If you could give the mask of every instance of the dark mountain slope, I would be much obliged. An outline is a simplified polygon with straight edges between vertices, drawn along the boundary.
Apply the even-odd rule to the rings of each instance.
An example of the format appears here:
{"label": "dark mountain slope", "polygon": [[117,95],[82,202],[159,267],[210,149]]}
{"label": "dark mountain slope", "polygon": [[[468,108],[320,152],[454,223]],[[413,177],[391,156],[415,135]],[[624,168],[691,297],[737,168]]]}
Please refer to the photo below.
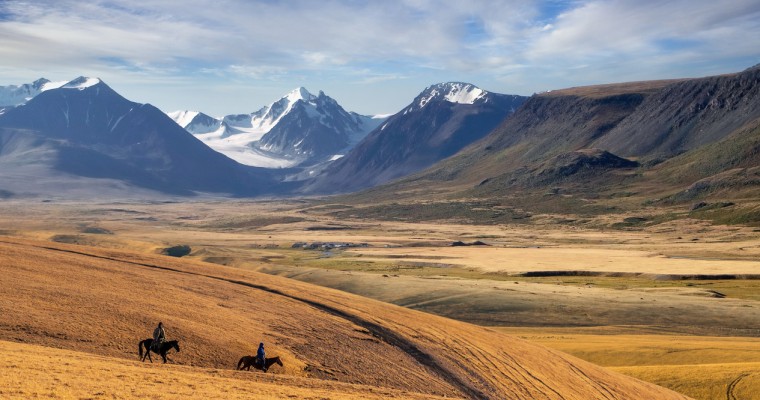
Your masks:
{"label": "dark mountain slope", "polygon": [[760,69],[751,69],[737,74],[688,80],[670,85],[648,98],[624,121],[608,134],[594,143],[596,147],[604,148],[621,155],[648,158],[668,158],[683,152],[720,140],[748,123],[760,117]]}
{"label": "dark mountain slope", "polygon": [[296,100],[287,114],[280,118],[278,123],[268,132],[261,137],[257,146],[275,153],[305,158],[311,162],[331,157],[352,145],[352,136],[360,134],[368,118],[347,112],[333,99],[320,91],[316,97],[301,87],[302,98]]}
{"label": "dark mountain slope", "polygon": [[[181,128],[162,112],[149,104],[139,104],[126,100],[101,81],[90,78],[79,78],[60,88],[43,92],[24,105],[10,110],[0,116],[2,143],[8,143],[0,151],[3,157],[12,157],[22,142],[27,151],[35,152],[37,157],[27,161],[39,164],[50,170],[82,177],[94,177],[125,181],[133,185],[173,194],[190,194],[194,192],[212,192],[245,195],[259,194],[271,188],[272,182],[265,171],[243,166],[212,150]],[[34,151],[44,147],[44,152]]]}
{"label": "dark mountain slope", "polygon": [[319,193],[344,192],[377,185],[424,169],[445,158],[453,155],[466,146],[482,138],[522,104],[525,97],[490,93],[464,83],[446,83],[431,86],[415,98],[413,102],[373,131],[346,156],[332,163],[313,181],[307,184],[305,191]]}
{"label": "dark mountain slope", "polygon": [[760,121],[760,70],[751,69],[737,74],[686,80],[643,82],[566,89],[535,95],[489,135],[455,155],[422,172],[349,198],[361,203],[371,198],[374,203],[426,199],[442,206],[455,201],[467,205],[462,209],[483,208],[485,214],[495,215],[505,207],[553,214],[574,213],[590,215],[636,209],[650,205],[677,205],[687,210],[691,203],[709,199],[720,201],[756,199],[760,192],[760,140],[758,136]]}

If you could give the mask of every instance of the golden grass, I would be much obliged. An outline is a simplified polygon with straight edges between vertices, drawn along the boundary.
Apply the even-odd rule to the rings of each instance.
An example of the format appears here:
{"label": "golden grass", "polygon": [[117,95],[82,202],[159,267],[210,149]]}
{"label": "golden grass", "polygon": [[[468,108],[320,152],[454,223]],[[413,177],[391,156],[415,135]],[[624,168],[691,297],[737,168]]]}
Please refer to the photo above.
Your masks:
{"label": "golden grass", "polygon": [[757,274],[760,269],[760,261],[730,260],[722,260],[718,262],[711,260],[666,257],[656,253],[637,250],[617,250],[611,249],[566,247],[528,248],[471,247],[419,248],[405,248],[401,249],[377,248],[349,249],[346,253],[357,256],[361,255],[363,261],[383,261],[403,259],[408,262],[425,262],[430,263],[432,259],[438,259],[442,263],[475,268],[484,272],[519,273],[538,271],[579,271],[657,274],[694,274],[696,270],[701,274],[709,275],[732,274]]}
{"label": "golden grass", "polygon": [[[170,339],[181,339],[182,352],[171,355],[174,363],[204,370],[232,368],[241,355],[250,354],[260,338],[270,344],[269,354],[283,356],[286,368],[272,371],[299,380],[317,378],[431,395],[467,395],[471,397],[557,398],[574,399],[612,398],[685,398],[657,386],[627,378],[578,359],[483,328],[273,276],[184,260],[79,246],[14,239],[0,240],[0,268],[5,284],[0,290],[0,339],[20,341],[130,360],[136,359],[136,344],[160,319],[168,326]],[[35,381],[27,381],[30,391],[38,390]]]}
{"label": "golden grass", "polygon": [[[136,340],[147,336],[160,318],[189,345],[172,357],[176,368],[213,376],[233,366],[241,354],[251,354],[262,337],[271,347],[268,352],[286,357],[286,368],[273,370],[278,378],[322,382],[334,381],[405,393],[452,394],[456,391],[388,342],[375,342],[362,326],[299,301],[288,300],[277,294],[216,279],[223,278],[261,285],[377,323],[412,342],[458,378],[480,382],[495,393],[508,392],[525,399],[548,390],[530,379],[519,378],[518,365],[570,398],[586,398],[573,388],[579,376],[562,360],[562,374],[544,365],[555,357],[470,326],[386,306],[360,298],[251,272],[257,270],[281,274],[487,325],[501,319],[533,325],[634,323],[658,325],[651,338],[625,331],[603,338],[572,336],[578,345],[558,349],[699,398],[722,392],[728,382],[749,370],[734,388],[738,394],[753,382],[754,360],[740,357],[745,338],[670,340],[669,333],[704,329],[708,333],[732,333],[759,326],[754,301],[758,300],[756,281],[656,281],[648,279],[593,277],[518,278],[507,276],[514,271],[557,269],[610,271],[609,265],[630,272],[667,273],[742,273],[753,268],[760,253],[760,234],[749,228],[712,226],[700,221],[672,221],[636,231],[602,231],[551,225],[551,216],[534,218],[547,224],[528,227],[334,220],[328,210],[303,203],[258,203],[229,201],[213,203],[149,204],[69,204],[0,203],[0,232],[31,239],[29,252],[13,245],[0,246],[0,271],[7,286],[0,288],[0,339],[29,342],[127,360],[136,359]],[[330,254],[288,248],[295,241],[336,241],[367,242],[374,247]],[[233,266],[239,270],[152,255],[159,248],[186,243],[194,249],[191,258]],[[448,248],[453,240],[484,240],[494,247]],[[88,247],[38,242],[60,235]],[[613,387],[621,383],[595,370],[593,378]],[[729,295],[726,300],[704,297],[709,289]],[[112,235],[85,233],[87,227],[106,228]],[[699,372],[719,370],[721,365],[733,373],[710,376]],[[373,359],[378,353],[397,361],[391,366]],[[337,224],[351,229],[333,231],[312,228]],[[139,263],[166,266],[183,273],[144,267]],[[75,250],[116,261],[60,252]],[[340,349],[349,349],[339,363],[331,356]],[[462,360],[472,360],[472,366],[460,365]],[[520,362],[505,361],[505,353]],[[614,394],[633,388],[623,385]]]}
{"label": "golden grass", "polygon": [[760,363],[739,363],[730,364],[674,365],[612,368],[616,371],[673,389],[699,400],[727,399],[734,400],[745,400],[760,399]]}
{"label": "golden grass", "polygon": [[588,361],[611,368],[616,371],[669,388],[697,399],[760,399],[760,338],[695,336],[675,335],[665,332],[650,334],[657,331],[627,327],[607,327],[605,328],[566,329],[548,328],[494,328],[500,331],[571,354]]}
{"label": "golden grass", "polygon": [[15,399],[47,398],[52,399],[95,399],[104,398],[119,399],[140,398],[163,399],[251,399],[280,399],[287,398],[310,399],[381,399],[392,398],[415,399],[437,399],[442,397],[400,391],[372,386],[349,384],[310,379],[292,379],[287,377],[250,372],[186,367],[174,365],[156,366],[132,361],[34,345],[0,341],[0,399]]}

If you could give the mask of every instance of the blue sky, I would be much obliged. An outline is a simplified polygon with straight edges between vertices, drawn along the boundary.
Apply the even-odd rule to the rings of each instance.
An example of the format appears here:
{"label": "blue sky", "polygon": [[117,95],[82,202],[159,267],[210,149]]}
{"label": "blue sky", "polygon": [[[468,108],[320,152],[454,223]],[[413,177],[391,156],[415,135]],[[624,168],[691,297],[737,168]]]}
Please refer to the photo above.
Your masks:
{"label": "blue sky", "polygon": [[215,116],[252,112],[302,85],[314,93],[322,89],[349,110],[367,114],[393,113],[401,109],[428,85],[446,81],[465,81],[494,92],[528,95],[542,91],[582,85],[639,80],[703,76],[740,71],[760,62],[760,0],[724,0],[659,1],[641,0],[601,1],[549,1],[347,0],[256,1],[252,0],[86,0],[0,1],[0,85],[28,83],[42,76],[52,80],[70,80],[82,75],[99,77],[131,101],[154,104],[166,112],[182,109],[200,110]]}

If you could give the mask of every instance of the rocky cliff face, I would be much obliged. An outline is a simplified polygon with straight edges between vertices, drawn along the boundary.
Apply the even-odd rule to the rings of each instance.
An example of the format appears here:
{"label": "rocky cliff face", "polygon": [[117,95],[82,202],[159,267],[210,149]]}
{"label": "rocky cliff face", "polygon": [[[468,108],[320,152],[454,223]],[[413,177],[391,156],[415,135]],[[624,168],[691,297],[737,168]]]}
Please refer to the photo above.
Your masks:
{"label": "rocky cliff face", "polygon": [[[748,191],[755,180],[744,177],[756,164],[760,148],[760,69],[752,68],[740,73],[706,78],[631,83],[567,89],[534,95],[525,104],[481,141],[426,171],[385,190],[390,193],[426,184],[433,188],[470,186],[476,188],[465,195],[487,196],[510,196],[521,191],[545,193],[563,185],[579,196],[595,197],[604,192],[636,193],[644,191],[653,198],[686,190],[698,181],[708,178],[710,190],[700,190],[700,197],[730,187]],[[725,181],[723,172],[741,168],[743,172],[726,184],[716,185],[716,181]]]}
{"label": "rocky cliff face", "polygon": [[738,74],[688,80],[670,85],[648,97],[623,121],[606,135],[595,142],[594,145],[624,156],[633,156],[652,159],[664,159],[721,140],[746,124],[760,117],[760,69],[754,68]]}

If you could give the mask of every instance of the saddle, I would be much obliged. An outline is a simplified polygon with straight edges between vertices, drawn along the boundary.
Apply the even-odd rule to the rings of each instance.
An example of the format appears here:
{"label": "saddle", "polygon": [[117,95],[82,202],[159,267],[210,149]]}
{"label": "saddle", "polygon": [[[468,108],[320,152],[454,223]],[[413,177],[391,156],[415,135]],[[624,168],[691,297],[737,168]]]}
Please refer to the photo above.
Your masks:
{"label": "saddle", "polygon": [[157,352],[159,349],[161,344],[165,342],[165,339],[160,338],[157,340],[155,340],[152,342],[151,349]]}

